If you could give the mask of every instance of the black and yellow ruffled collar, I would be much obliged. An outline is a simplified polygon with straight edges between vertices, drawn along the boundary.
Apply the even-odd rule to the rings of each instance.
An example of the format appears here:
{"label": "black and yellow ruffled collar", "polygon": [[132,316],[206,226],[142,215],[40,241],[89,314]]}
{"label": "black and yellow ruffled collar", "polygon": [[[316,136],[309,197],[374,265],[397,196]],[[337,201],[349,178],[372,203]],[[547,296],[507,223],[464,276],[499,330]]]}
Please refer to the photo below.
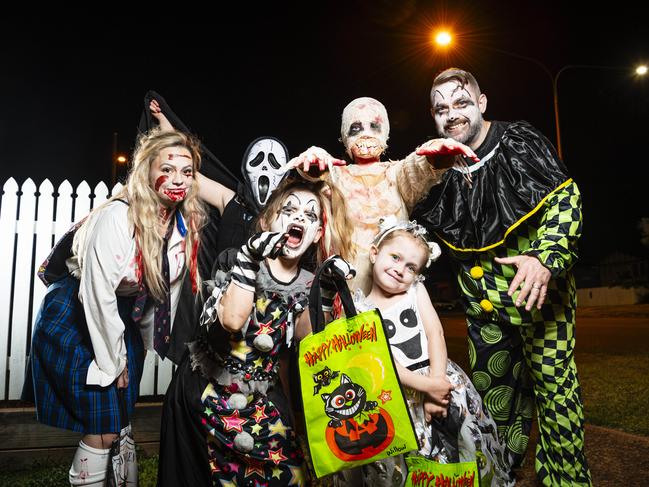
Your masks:
{"label": "black and yellow ruffled collar", "polygon": [[485,251],[500,245],[511,232],[541,209],[548,198],[571,182],[566,169],[548,140],[527,122],[506,123],[493,121],[483,143],[476,152],[481,161],[468,167],[473,181],[469,187],[461,170],[447,170],[440,184],[433,187],[427,198],[418,204],[412,215],[436,234],[445,244],[456,251],[465,252]]}

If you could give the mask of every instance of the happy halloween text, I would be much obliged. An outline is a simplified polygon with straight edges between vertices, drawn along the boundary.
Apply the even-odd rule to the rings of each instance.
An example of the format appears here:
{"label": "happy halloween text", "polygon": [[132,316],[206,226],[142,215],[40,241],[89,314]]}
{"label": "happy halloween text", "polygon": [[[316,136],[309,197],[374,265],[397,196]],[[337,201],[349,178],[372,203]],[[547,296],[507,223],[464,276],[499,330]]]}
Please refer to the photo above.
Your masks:
{"label": "happy halloween text", "polygon": [[471,487],[475,485],[475,472],[466,472],[458,477],[454,475],[452,478],[443,474],[436,474],[418,470],[414,470],[411,475],[411,480],[413,487]]}
{"label": "happy halloween text", "polygon": [[363,324],[357,331],[334,335],[314,349],[305,353],[303,357],[308,366],[312,366],[321,361],[326,359],[333,354],[344,350],[348,350],[351,346],[360,344],[366,341],[377,342],[377,332],[376,325],[373,321],[371,324],[367,323]]}

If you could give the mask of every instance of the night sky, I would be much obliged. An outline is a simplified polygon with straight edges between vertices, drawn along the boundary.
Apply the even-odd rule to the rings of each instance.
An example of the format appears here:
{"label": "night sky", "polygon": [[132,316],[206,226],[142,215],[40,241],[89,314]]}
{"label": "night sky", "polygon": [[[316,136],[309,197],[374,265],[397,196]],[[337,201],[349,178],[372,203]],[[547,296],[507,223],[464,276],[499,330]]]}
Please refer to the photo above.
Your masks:
{"label": "night sky", "polygon": [[[487,1],[478,2],[350,1],[276,5],[280,2],[266,2],[267,7],[232,7],[234,13],[215,15],[180,3],[169,16],[136,17],[133,11],[114,12],[115,20],[100,15],[76,24],[51,17],[13,17],[5,14],[0,22],[0,150],[3,172],[2,181],[12,176],[21,181],[26,179],[96,183],[110,178],[113,135],[117,131],[120,152],[131,151],[146,91],[152,89],[162,94],[177,114],[232,171],[239,175],[242,154],[251,140],[264,134],[282,138],[293,156],[311,145],[319,145],[342,157],[342,145],[338,143],[341,109],[357,96],[372,96],[386,104],[392,127],[388,156],[398,159],[435,134],[427,98],[434,73],[453,65],[473,71],[489,101],[485,119],[528,120],[555,142],[550,76],[534,63],[499,52],[503,50],[536,59],[554,73],[566,65],[632,66],[649,60],[646,12],[621,6],[615,11],[594,8],[592,3],[565,2]],[[558,79],[564,159],[584,198],[585,232],[581,242],[582,262],[594,264],[615,250],[645,256],[635,222],[649,215],[646,181],[646,142],[649,129],[649,79],[637,80],[629,70],[579,68],[568,68]],[[430,46],[428,32],[443,22],[457,34],[456,47],[443,55]]]}

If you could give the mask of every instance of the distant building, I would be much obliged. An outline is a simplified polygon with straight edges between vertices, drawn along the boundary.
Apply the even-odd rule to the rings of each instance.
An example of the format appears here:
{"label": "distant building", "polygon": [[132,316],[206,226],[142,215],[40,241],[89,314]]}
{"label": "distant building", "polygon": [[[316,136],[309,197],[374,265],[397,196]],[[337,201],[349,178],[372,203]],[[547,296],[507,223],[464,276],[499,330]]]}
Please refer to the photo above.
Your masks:
{"label": "distant building", "polygon": [[619,252],[614,252],[601,261],[599,265],[576,267],[575,272],[578,290],[578,302],[580,306],[624,305],[641,303],[649,301],[649,260],[645,257],[639,257]]}
{"label": "distant building", "polygon": [[600,270],[600,282],[602,286],[640,286],[649,284],[649,259],[626,254],[619,252],[614,252],[601,261],[599,266]]}

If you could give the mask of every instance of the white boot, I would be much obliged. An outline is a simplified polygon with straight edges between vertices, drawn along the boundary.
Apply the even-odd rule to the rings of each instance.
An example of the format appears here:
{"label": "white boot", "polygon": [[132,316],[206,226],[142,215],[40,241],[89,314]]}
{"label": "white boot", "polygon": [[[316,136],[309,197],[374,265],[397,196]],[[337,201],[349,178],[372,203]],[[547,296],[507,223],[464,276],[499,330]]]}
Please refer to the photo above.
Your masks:
{"label": "white boot", "polygon": [[69,480],[71,486],[102,487],[105,485],[106,473],[110,456],[110,449],[98,449],[91,447],[80,441],[77,449],[75,453],[71,467],[69,471]]}

